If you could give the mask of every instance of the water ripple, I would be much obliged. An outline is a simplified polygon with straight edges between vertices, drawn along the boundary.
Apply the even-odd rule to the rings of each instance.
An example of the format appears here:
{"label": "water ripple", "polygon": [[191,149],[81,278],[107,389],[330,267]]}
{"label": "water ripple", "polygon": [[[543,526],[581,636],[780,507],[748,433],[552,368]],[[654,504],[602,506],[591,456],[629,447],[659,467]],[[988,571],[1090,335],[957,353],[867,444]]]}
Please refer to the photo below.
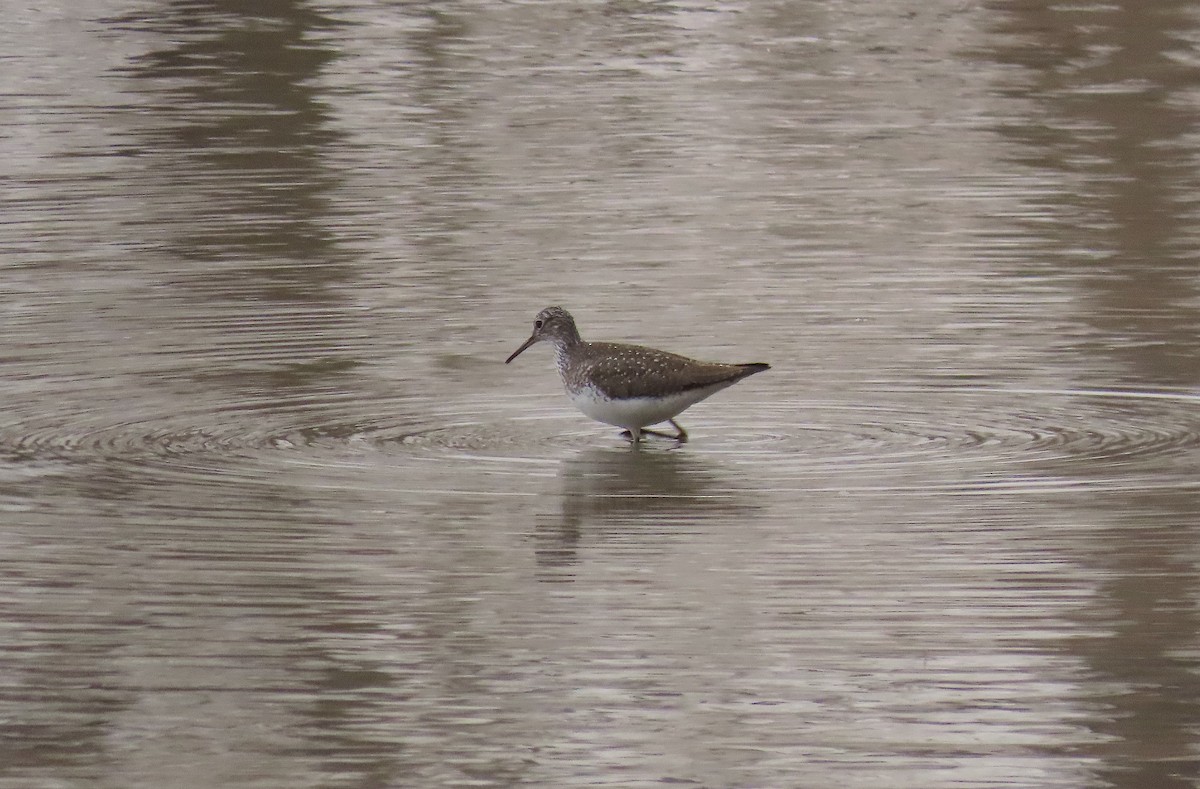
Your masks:
{"label": "water ripple", "polygon": [[[1134,482],[1133,472],[1144,467],[1161,475],[1164,465],[1200,446],[1199,398],[1191,393],[1085,390],[986,389],[923,389],[864,393],[859,402],[821,401],[778,402],[756,408],[758,417],[781,428],[793,425],[796,429],[746,434],[741,450],[749,456],[770,456],[763,469],[774,480],[802,481],[837,474],[837,487],[892,492],[931,490],[929,478],[944,480],[931,489],[955,491],[1044,486],[1069,465],[1074,475],[1054,485],[1126,486]],[[1158,477],[1157,484],[1180,485],[1179,479]],[[907,477],[920,478],[918,483],[905,484]],[[794,422],[796,414],[804,414],[804,422]]]}
{"label": "water ripple", "polygon": [[[855,400],[780,400],[751,407],[699,410],[693,420],[693,443],[680,448],[667,440],[652,439],[645,449],[706,453],[760,466],[760,476],[779,487],[825,485],[854,490],[930,490],[929,479],[941,479],[945,490],[1044,485],[1063,461],[1088,470],[1088,477],[1059,484],[1131,484],[1130,473],[1148,464],[1161,476],[1164,464],[1200,446],[1200,398],[1190,393],[1088,390],[925,388],[860,393]],[[473,462],[560,458],[589,447],[622,445],[617,430],[595,424],[564,407],[527,396],[497,397],[481,405],[420,403],[384,399],[357,401],[352,412],[333,401],[273,410],[256,405],[210,412],[142,411],[142,419],[114,418],[103,409],[44,419],[0,422],[0,448],[13,458],[67,460],[103,459],[161,466],[184,463],[180,458],[265,456],[280,452],[327,457],[329,453],[370,452],[382,455]]]}

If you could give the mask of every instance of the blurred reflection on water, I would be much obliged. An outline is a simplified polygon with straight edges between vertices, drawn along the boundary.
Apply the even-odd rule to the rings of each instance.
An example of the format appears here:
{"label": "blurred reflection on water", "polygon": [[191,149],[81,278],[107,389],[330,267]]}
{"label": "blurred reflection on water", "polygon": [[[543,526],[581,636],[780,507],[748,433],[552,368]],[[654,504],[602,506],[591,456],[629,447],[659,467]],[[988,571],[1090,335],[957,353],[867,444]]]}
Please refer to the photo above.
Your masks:
{"label": "blurred reflection on water", "polygon": [[[1200,442],[1196,204],[1198,15],[1189,3],[647,3],[165,3],[96,1],[13,11],[1,26],[0,261],[4,274],[0,441],[0,787],[555,786],[1192,787],[1199,772],[1196,583]],[[548,303],[571,307],[588,337],[638,340],[700,357],[764,358],[774,369],[689,411],[690,444],[652,443],[639,453],[568,406],[542,347],[522,371],[501,364]]]}

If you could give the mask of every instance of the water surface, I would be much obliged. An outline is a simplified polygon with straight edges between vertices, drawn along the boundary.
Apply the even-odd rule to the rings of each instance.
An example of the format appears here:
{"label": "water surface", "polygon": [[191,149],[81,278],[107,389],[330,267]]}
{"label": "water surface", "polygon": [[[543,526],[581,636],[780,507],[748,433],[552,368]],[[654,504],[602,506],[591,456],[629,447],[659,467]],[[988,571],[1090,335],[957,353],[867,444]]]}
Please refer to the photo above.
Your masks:
{"label": "water surface", "polygon": [[[7,297],[0,303],[0,787],[386,787],[493,786],[1194,787],[1199,776],[1196,580],[1200,442],[1196,206],[1198,14],[1183,1],[1048,6],[1025,2],[613,3],[139,2],[95,1],[13,12],[0,27],[0,259]],[[683,415],[691,442],[650,441],[639,451],[569,407],[543,345],[504,366],[542,306],[571,308],[586,337],[640,341],[698,357],[774,365]]]}

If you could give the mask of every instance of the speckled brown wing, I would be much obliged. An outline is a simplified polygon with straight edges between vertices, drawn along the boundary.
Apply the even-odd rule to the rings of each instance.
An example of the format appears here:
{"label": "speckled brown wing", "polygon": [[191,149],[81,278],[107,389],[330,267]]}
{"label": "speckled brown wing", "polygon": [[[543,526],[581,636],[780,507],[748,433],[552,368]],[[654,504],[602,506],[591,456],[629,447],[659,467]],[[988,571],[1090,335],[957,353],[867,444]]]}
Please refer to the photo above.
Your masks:
{"label": "speckled brown wing", "polygon": [[615,343],[590,343],[578,350],[569,373],[568,387],[575,389],[591,384],[607,397],[616,399],[660,396],[723,384],[732,384],[745,377],[769,368],[767,364],[730,364],[703,362],[676,354],[640,346]]}

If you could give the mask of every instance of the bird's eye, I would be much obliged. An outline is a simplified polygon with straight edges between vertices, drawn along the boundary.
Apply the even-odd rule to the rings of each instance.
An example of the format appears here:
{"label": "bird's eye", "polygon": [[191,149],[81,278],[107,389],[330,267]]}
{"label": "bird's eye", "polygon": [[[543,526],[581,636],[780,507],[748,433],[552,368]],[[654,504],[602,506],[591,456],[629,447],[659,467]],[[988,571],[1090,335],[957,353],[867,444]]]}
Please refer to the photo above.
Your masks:
{"label": "bird's eye", "polygon": [[535,320],[535,329],[541,329],[543,326],[543,321],[539,319],[540,320]]}

